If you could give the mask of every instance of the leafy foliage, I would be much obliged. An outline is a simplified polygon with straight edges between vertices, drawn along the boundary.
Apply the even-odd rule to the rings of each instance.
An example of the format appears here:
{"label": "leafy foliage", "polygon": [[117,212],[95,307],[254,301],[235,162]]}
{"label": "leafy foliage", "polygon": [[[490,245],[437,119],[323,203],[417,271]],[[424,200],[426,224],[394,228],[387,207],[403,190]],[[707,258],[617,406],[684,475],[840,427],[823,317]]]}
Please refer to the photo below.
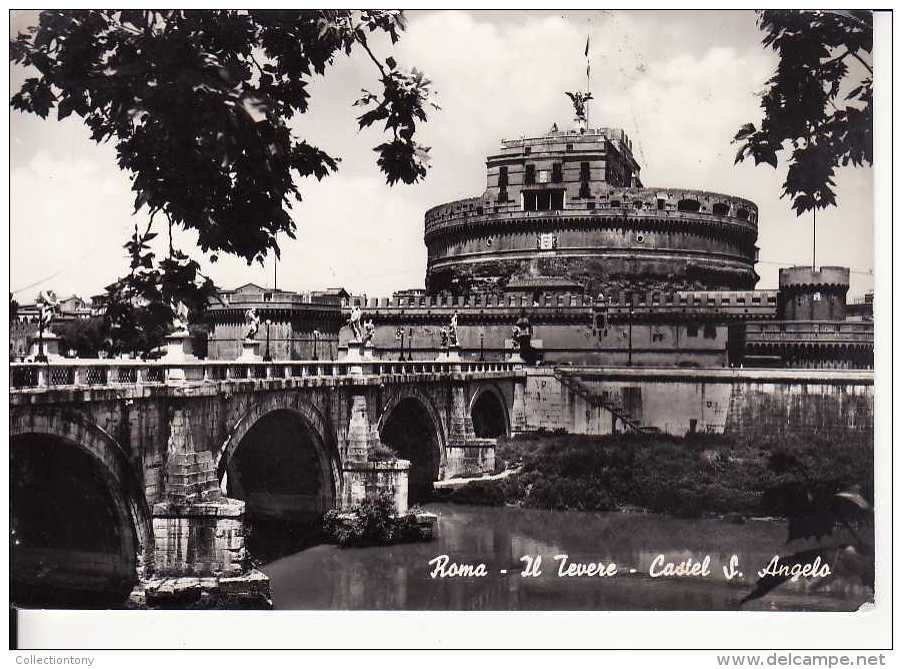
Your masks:
{"label": "leafy foliage", "polygon": [[779,63],[760,102],[764,117],[759,127],[750,122],[740,128],[733,141],[741,145],[736,157],[737,164],[751,156],[756,164],[765,163],[777,168],[778,154],[786,152],[789,169],[783,188],[783,197],[790,197],[796,214],[836,204],[834,174],[838,166],[873,164],[873,79],[870,61],[873,37],[872,13],[866,10],[836,11],[763,10],[758,12],[758,26],[765,34],[763,44],[779,53]]}
{"label": "leafy foliage", "polygon": [[157,262],[149,244],[156,235],[148,230],[141,234],[136,226],[134,233],[125,246],[130,256],[130,273],[107,288],[108,304],[104,319],[109,333],[111,352],[120,353],[146,354],[162,344],[171,327],[178,304],[185,304],[191,314],[201,314],[215,294],[215,287],[212,281],[201,274],[199,264],[181,252],[172,250],[169,257]]}
{"label": "leafy foliage", "polygon": [[[378,68],[382,90],[379,96],[368,92],[354,104],[373,107],[358,118],[361,129],[381,120],[392,137],[374,148],[388,183],[414,183],[426,176],[428,150],[413,139],[417,122],[426,122],[432,83],[419,72],[403,73],[393,58],[378,60],[368,42],[374,34],[387,34],[394,45],[405,26],[401,10],[122,10],[42,11],[38,25],[10,42],[10,61],[37,70],[10,99],[13,108],[45,118],[55,109],[60,120],[74,114],[82,119],[96,142],[115,142],[119,167],[131,175],[135,212],[146,209],[152,222],[159,212],[168,219],[171,248],[173,225],[197,234],[200,248],[215,262],[220,252],[262,262],[270,251],[279,256],[278,234],[294,239],[296,226],[289,213],[292,200],[302,200],[295,176],[322,179],[337,168],[338,159],[295,135],[288,122],[307,111],[310,101],[309,84],[315,75],[324,76],[337,57],[361,47]],[[109,315],[114,335],[126,337],[121,346],[147,346],[156,340],[167,305],[157,299],[187,291],[200,273],[198,264],[183,254],[171,252],[168,259],[155,265],[147,249],[136,249],[157,234],[149,231],[126,245],[133,260],[132,273],[111,291],[113,313]]]}
{"label": "leafy foliage", "polygon": [[705,513],[783,516],[792,519],[804,510],[797,492],[783,493],[799,481],[797,473],[775,470],[771,462],[798,462],[804,468],[812,487],[829,496],[858,485],[866,498],[870,495],[873,470],[872,432],[849,432],[840,441],[835,434],[791,434],[755,435],[741,439],[716,435],[692,434],[684,438],[650,434],[629,434],[600,437],[577,435],[525,435],[497,440],[496,457],[518,465],[519,471],[500,481],[474,482],[450,494],[452,502],[498,504],[497,489],[503,493],[505,502],[533,508],[588,510],[608,510],[621,507],[641,507],[656,512],[696,518]]}
{"label": "leafy foliage", "polygon": [[411,513],[401,516],[395,516],[392,497],[386,493],[362,503],[348,512],[330,510],[323,516],[323,529],[327,537],[342,547],[384,545],[422,541],[424,537],[417,524],[415,514]]}
{"label": "leafy foliage", "polygon": [[101,351],[106,350],[106,344],[108,335],[104,320],[99,317],[92,317],[85,319],[76,319],[66,322],[61,322],[54,324],[54,331],[60,338],[60,350],[66,352],[73,350],[77,352],[78,357],[91,358],[96,358]]}
{"label": "leafy foliage", "polygon": [[[874,545],[867,537],[872,535],[873,521],[872,458],[861,458],[871,465],[870,476],[865,476],[863,483],[851,481],[840,471],[826,474],[826,468],[819,471],[806,463],[804,458],[785,451],[771,453],[768,464],[769,468],[781,481],[766,492],[764,502],[765,506],[783,509],[788,517],[788,530],[787,543],[797,540],[818,540],[820,545],[781,558],[780,562],[790,565],[811,563],[816,557],[831,565],[831,578],[839,575],[854,576],[873,591],[875,578]],[[758,580],[754,589],[741,600],[740,604],[762,597],[788,580],[789,574],[765,574]],[[822,543],[826,537],[836,537],[835,543]],[[860,532],[862,527],[869,527],[871,531],[867,533]]]}

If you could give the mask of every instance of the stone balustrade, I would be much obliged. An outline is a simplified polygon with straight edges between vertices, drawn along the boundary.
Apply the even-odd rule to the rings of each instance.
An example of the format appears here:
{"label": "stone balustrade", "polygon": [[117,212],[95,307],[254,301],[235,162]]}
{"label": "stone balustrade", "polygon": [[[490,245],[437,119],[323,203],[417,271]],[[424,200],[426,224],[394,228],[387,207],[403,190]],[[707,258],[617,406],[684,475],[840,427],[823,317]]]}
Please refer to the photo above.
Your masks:
{"label": "stone balustrade", "polygon": [[362,377],[383,377],[389,375],[417,375],[448,376],[454,374],[472,375],[481,377],[510,376],[522,368],[517,363],[501,361],[461,361],[447,360],[409,361],[365,360],[357,362],[345,361],[275,361],[271,362],[202,360],[174,363],[168,362],[96,359],[62,359],[44,363],[11,363],[10,368],[11,390],[63,387],[85,387],[159,385],[170,383],[211,383],[229,381],[288,379],[350,379]]}

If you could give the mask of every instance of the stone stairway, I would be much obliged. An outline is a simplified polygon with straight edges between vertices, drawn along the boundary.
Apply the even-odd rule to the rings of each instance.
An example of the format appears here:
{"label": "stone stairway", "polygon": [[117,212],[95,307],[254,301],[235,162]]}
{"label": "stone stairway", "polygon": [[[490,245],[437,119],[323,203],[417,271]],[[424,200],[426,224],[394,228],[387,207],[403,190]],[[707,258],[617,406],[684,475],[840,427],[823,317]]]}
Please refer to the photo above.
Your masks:
{"label": "stone stairway", "polygon": [[639,420],[630,415],[620,402],[599,395],[579,378],[561,369],[556,369],[554,373],[562,385],[581,397],[587,402],[595,406],[600,406],[614,415],[627,430],[633,432],[653,432],[654,428],[644,427]]}

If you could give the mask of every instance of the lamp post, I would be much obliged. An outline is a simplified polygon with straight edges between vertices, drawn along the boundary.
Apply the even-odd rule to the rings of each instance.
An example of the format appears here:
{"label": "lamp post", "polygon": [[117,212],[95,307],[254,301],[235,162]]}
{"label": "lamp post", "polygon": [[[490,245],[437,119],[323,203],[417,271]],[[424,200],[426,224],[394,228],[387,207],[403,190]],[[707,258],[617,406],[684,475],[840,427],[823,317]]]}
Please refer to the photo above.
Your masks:
{"label": "lamp post", "polygon": [[265,352],[263,357],[263,361],[268,362],[272,361],[272,358],[270,348],[270,327],[272,323],[271,319],[266,319],[266,345]]}
{"label": "lamp post", "polygon": [[312,335],[313,333],[313,359],[314,361],[318,360],[317,353],[317,346],[318,340],[320,333],[318,329],[314,329]]}
{"label": "lamp post", "polygon": [[412,352],[412,348],[413,328],[409,326],[408,331],[408,361],[413,361]]}
{"label": "lamp post", "polygon": [[47,362],[48,360],[43,350],[43,342],[44,320],[43,314],[39,314],[39,329],[38,348],[38,352],[35,358],[35,362]]}
{"label": "lamp post", "polygon": [[628,308],[628,366],[632,366],[632,336],[633,314],[633,292],[630,290],[628,297],[629,301]]}

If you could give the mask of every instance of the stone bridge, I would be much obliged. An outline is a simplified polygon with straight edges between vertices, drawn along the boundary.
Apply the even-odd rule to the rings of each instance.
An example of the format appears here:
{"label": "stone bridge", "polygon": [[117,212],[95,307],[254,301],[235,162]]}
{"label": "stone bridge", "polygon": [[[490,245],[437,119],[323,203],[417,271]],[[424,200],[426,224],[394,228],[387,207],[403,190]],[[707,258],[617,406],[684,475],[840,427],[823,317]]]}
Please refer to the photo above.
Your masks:
{"label": "stone bridge", "polygon": [[214,578],[221,584],[248,575],[244,518],[312,520],[331,508],[348,508],[378,494],[390,493],[399,512],[428,496],[434,481],[493,471],[495,438],[518,430],[525,420],[525,371],[516,363],[441,361],[280,362],[202,361],[180,363],[90,360],[11,365],[10,441],[16,581],[38,592],[111,590],[120,596],[138,584],[175,576]]}

